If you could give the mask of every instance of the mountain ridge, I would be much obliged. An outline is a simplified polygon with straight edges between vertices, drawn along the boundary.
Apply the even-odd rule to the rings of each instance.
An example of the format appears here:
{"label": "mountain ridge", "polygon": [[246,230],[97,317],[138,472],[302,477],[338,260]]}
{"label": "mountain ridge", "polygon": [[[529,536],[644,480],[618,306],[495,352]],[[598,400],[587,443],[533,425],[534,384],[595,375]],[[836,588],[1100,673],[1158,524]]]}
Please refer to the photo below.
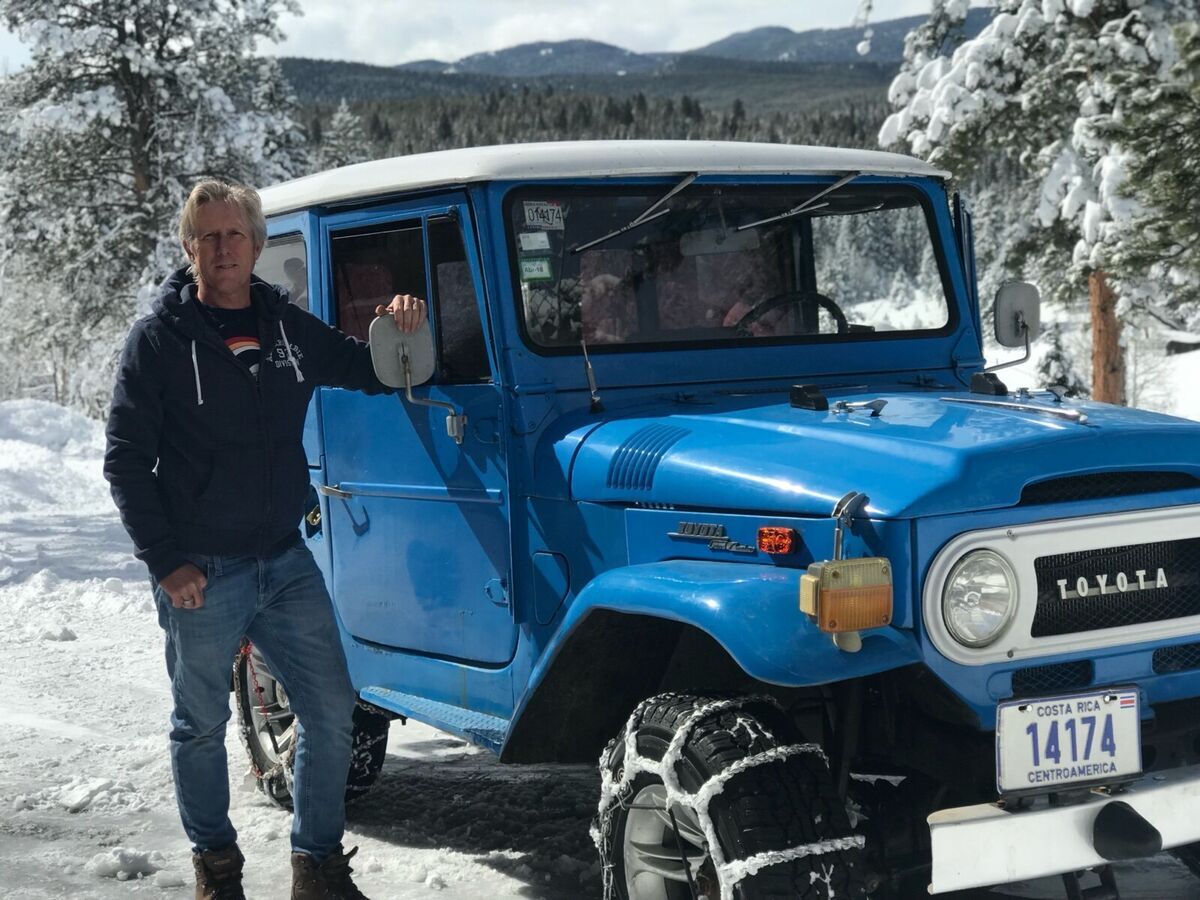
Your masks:
{"label": "mountain ridge", "polygon": [[[652,74],[682,57],[720,58],[762,63],[871,63],[894,66],[902,61],[904,37],[927,18],[919,15],[869,24],[872,34],[866,54],[858,51],[867,30],[857,27],[796,31],[783,26],[765,26],[734,34],[689,51],[639,53],[615,45],[589,39],[532,42],[470,55],[453,62],[427,59],[396,65],[397,70],[430,73],[486,75],[513,77]],[[962,33],[968,38],[977,35],[991,18],[991,9],[980,7],[969,9]]]}

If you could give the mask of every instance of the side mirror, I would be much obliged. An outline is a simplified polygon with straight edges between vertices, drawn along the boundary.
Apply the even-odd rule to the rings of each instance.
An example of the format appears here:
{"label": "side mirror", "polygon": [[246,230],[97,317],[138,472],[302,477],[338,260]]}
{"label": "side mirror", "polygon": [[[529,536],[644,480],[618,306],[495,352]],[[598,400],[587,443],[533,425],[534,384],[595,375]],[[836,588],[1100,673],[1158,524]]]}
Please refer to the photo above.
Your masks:
{"label": "side mirror", "polygon": [[400,331],[391,315],[376,317],[369,327],[369,343],[374,370],[380,381],[388,387],[405,389],[427,383],[433,376],[436,365],[434,345],[428,320],[424,321],[416,331],[410,334]]}
{"label": "side mirror", "polygon": [[1040,327],[1040,293],[1034,285],[1024,282],[1010,282],[1002,285],[997,292],[994,305],[995,337],[1000,345],[1010,348],[1026,348],[1037,337]]}
{"label": "side mirror", "polygon": [[404,389],[406,398],[411,404],[446,409],[446,433],[459,444],[463,443],[467,417],[451,404],[443,401],[413,397],[412,388],[426,383],[433,377],[436,367],[436,355],[428,319],[414,332],[407,334],[398,329],[391,314],[375,318],[369,329],[369,344],[374,370],[380,381],[390,387]]}

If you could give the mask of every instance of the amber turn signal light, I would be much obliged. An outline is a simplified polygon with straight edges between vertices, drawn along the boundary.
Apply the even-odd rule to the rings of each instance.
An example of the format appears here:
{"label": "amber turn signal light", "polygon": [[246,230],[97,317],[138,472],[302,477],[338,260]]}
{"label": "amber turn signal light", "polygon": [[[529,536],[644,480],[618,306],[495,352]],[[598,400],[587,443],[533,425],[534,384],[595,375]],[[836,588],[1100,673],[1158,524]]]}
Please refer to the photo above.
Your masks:
{"label": "amber turn signal light", "polygon": [[778,555],[791,554],[797,549],[798,537],[794,529],[785,527],[765,526],[758,529],[757,538],[757,546],[760,551],[767,554]]}
{"label": "amber turn signal light", "polygon": [[875,628],[890,625],[893,608],[893,595],[890,562],[884,558],[856,558],[813,563],[801,578],[800,593],[800,609],[814,618],[821,631],[834,634]]}

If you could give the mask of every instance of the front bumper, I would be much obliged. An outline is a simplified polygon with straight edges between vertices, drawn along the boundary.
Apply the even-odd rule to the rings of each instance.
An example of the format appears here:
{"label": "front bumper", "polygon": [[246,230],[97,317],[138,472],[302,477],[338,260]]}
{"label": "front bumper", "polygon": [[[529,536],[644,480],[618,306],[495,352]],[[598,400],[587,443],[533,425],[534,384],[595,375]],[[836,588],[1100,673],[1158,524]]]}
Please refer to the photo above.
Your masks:
{"label": "front bumper", "polygon": [[1010,811],[996,804],[983,804],[937,811],[928,817],[932,843],[931,894],[989,886],[1076,871],[1109,863],[1093,847],[1093,825],[1100,808],[1116,799],[1124,801],[1160,832],[1164,849],[1200,841],[1200,765],[1149,774],[1116,796],[1094,791],[1086,800],[1067,806],[1050,806],[1043,798],[1029,809]]}

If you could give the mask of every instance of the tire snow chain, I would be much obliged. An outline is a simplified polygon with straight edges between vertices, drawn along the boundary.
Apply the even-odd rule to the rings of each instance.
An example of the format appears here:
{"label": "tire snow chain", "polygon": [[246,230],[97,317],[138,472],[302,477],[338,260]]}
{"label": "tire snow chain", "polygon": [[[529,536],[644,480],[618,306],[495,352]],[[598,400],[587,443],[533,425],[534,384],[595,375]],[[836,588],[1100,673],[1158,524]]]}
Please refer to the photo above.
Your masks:
{"label": "tire snow chain", "polygon": [[[297,746],[296,741],[292,741],[284,755],[280,756],[276,737],[268,722],[268,734],[277,757],[277,762],[267,770],[260,769],[249,745],[251,738],[249,732],[253,727],[252,722],[245,723],[240,729],[243,744],[246,748],[252,774],[258,779],[265,782],[275,778],[282,778],[287,782],[287,773],[293,762]],[[267,715],[263,689],[260,684],[251,657],[253,645],[248,642],[235,660],[234,673],[236,678],[238,663],[244,653],[246,660],[246,668],[250,675],[253,689],[258,700],[258,708],[266,721]],[[351,769],[360,760],[364,754],[369,756],[371,748],[381,741],[387,741],[386,733],[360,745],[356,742],[352,747]],[[375,709],[356,697],[355,706],[374,713]]]}
{"label": "tire snow chain", "polygon": [[[591,835],[604,862],[603,883],[605,900],[613,898],[612,854],[609,845],[610,823],[615,807],[624,807],[632,781],[641,773],[653,774],[661,780],[667,792],[667,805],[680,804],[692,808],[705,835],[709,854],[717,872],[722,900],[733,900],[733,889],[739,882],[766,867],[802,858],[864,847],[865,837],[858,835],[828,839],[782,850],[759,853],[742,860],[725,861],[708,809],[711,802],[732,778],[754,767],[780,761],[801,753],[817,754],[828,764],[827,756],[820,744],[808,743],[781,746],[738,760],[703,784],[694,794],[682,788],[675,770],[687,741],[695,727],[713,715],[754,705],[767,705],[783,711],[775,697],[759,695],[710,701],[695,709],[673,736],[660,761],[644,759],[637,751],[637,732],[647,707],[682,697],[668,694],[649,698],[641,703],[630,716],[624,731],[624,756],[619,779],[614,780],[611,765],[618,739],[611,741],[600,756],[601,794],[597,822],[591,829]],[[831,881],[833,871],[830,867],[819,880]]]}
{"label": "tire snow chain", "polygon": [[267,770],[261,769],[257,764],[249,743],[252,738],[250,732],[254,728],[252,720],[245,723],[241,730],[242,739],[246,747],[252,773],[262,784],[276,778],[283,778],[286,784],[288,767],[294,756],[297,743],[293,740],[284,755],[280,755],[278,744],[267,715],[264,692],[258,680],[252,660],[253,645],[247,641],[239,656],[235,660],[235,672],[242,655],[246,658],[246,665],[258,703],[259,710],[267,724],[267,732],[277,757],[276,763]]}

